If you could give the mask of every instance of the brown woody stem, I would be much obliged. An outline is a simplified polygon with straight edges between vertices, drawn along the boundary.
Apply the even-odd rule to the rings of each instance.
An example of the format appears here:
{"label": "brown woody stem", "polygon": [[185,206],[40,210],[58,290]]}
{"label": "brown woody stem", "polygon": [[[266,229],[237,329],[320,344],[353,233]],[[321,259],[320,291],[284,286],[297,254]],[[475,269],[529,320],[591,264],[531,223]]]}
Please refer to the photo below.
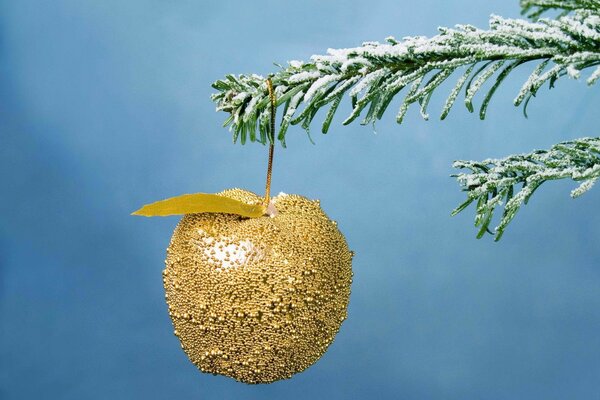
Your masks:
{"label": "brown woody stem", "polygon": [[275,96],[272,83],[271,78],[268,78],[266,82],[269,93],[270,102],[271,106],[270,125],[270,141],[268,163],[266,181],[266,185],[264,203],[265,207],[269,205],[270,199],[270,192],[272,172],[273,158],[274,153],[275,133],[275,124],[276,102]]}

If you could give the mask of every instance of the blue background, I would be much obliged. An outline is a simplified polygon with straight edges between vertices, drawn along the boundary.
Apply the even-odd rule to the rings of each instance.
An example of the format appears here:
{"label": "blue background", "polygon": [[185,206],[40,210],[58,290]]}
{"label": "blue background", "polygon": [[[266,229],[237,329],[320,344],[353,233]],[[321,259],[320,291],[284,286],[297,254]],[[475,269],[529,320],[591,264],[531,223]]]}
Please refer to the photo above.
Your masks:
{"label": "blue background", "polygon": [[547,183],[515,219],[501,242],[474,239],[473,208],[452,219],[448,213],[465,198],[450,175],[453,159],[482,159],[547,147],[561,140],[598,134],[598,90],[566,78],[550,94],[544,89],[530,105],[528,120],[511,102],[533,65],[520,68],[499,90],[483,123],[458,104],[446,122],[436,119],[449,85],[435,95],[431,105],[432,121],[424,122],[413,107],[402,126],[393,121],[399,99],[376,128],[340,125],[349,109],[346,99],[327,137],[315,132],[313,146],[299,127],[288,132],[288,149],[276,151],[273,190],[319,198],[325,210],[339,225],[356,254],[349,317],[326,355],[306,372],[270,385],[248,386],[229,379],[199,373],[180,349],[164,304],[161,274],[165,249],[178,218],[138,219],[128,214],[145,203],[186,192],[214,192],[235,186],[262,192],[267,149],[259,145],[232,145],[229,132],[220,125],[227,115],[214,112],[210,83],[228,73],[268,73],[276,68],[271,63],[306,58],[332,47],[353,47],[364,41],[419,34],[434,35],[437,26],[470,23],[485,27],[490,13],[518,17],[518,2],[463,0],[294,2],[272,1],[41,1],[2,1],[0,16],[0,390],[0,399],[182,399],[320,399],[379,398],[402,399],[555,399],[600,397],[600,220],[598,187],[576,201],[568,198],[573,182]]}

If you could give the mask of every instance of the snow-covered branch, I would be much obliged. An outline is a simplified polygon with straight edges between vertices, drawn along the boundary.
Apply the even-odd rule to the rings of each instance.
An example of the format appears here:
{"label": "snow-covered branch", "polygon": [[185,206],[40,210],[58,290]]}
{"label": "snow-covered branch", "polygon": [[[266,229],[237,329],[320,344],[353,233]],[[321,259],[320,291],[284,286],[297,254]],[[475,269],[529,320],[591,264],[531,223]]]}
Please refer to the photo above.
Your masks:
{"label": "snow-covered branch", "polygon": [[545,12],[553,10],[558,10],[563,15],[576,10],[596,10],[600,9],[600,1],[596,0],[520,0],[522,10],[522,14],[527,15],[529,18],[536,19]]}
{"label": "snow-covered branch", "polygon": [[[528,154],[514,155],[501,159],[489,159],[481,161],[456,161],[453,166],[460,169],[467,169],[472,172],[454,175],[467,194],[467,200],[453,211],[454,216],[475,201],[476,207],[475,225],[479,228],[478,238],[487,232],[495,234],[495,239],[499,240],[522,204],[526,204],[538,187],[548,180],[571,179],[581,184],[570,193],[575,198],[589,190],[600,177],[600,138],[583,138],[555,145],[549,150],[539,150]],[[489,228],[495,208],[504,206],[503,215],[498,225],[492,233]]]}
{"label": "snow-covered branch", "polygon": [[[456,84],[449,94],[440,116],[445,118],[460,94],[464,89],[465,105],[470,111],[474,111],[474,97],[488,87],[479,107],[479,118],[484,118],[491,98],[502,81],[516,68],[528,63],[535,63],[529,78],[515,98],[515,104],[526,106],[529,101],[546,82],[551,88],[557,80],[565,75],[577,79],[585,69],[594,68],[586,80],[591,85],[600,78],[600,6],[598,0],[522,0],[523,11],[536,13],[552,9],[565,11],[556,18],[544,18],[533,22],[521,19],[507,19],[497,16],[491,16],[489,29],[485,30],[469,25],[458,25],[454,28],[439,28],[439,34],[433,37],[409,37],[399,40],[389,37],[385,43],[369,42],[359,47],[346,49],[329,49],[326,55],[314,55],[309,62],[292,61],[271,76],[277,98],[277,104],[283,111],[277,137],[284,146],[288,126],[298,124],[308,130],[318,111],[326,106],[330,107],[322,125],[322,132],[327,133],[338,106],[347,93],[352,103],[352,111],[343,124],[348,124],[365,112],[362,124],[371,123],[381,118],[393,99],[404,89],[406,93],[396,116],[397,123],[401,123],[411,103],[419,103],[422,116],[427,120],[429,100],[437,87],[452,76],[457,76]],[[265,77],[254,75],[229,75],[224,79],[216,81],[212,86],[219,91],[212,96],[219,110],[230,114],[224,125],[230,125],[235,140],[267,143],[270,137],[269,130],[270,109]]]}

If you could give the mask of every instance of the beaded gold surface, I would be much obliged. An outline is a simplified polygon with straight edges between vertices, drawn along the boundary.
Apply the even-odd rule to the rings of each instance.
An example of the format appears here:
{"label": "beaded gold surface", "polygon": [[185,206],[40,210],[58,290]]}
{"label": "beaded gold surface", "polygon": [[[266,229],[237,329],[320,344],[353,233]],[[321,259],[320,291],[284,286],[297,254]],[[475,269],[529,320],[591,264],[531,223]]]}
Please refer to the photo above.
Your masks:
{"label": "beaded gold surface", "polygon": [[[277,211],[270,216],[247,218],[231,214],[209,213],[185,215],[176,228],[169,246],[163,278],[169,312],[182,347],[192,362],[203,372],[225,375],[247,383],[266,383],[288,378],[312,365],[324,354],[346,317],[352,277],[352,254],[337,226],[321,209],[319,203],[297,195],[279,195],[271,201]],[[248,191],[232,189],[219,194],[251,204],[260,204],[264,199]]]}

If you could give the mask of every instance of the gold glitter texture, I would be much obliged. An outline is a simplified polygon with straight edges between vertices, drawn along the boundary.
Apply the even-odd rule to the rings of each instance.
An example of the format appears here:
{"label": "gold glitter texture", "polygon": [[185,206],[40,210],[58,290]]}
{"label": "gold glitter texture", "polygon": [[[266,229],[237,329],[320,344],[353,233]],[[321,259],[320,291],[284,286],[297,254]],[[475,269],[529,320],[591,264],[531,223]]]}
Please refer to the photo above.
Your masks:
{"label": "gold glitter texture", "polygon": [[[352,277],[351,263],[352,255],[342,234],[321,209],[318,201],[312,201],[301,196],[281,194],[271,201],[277,212],[258,218],[245,218],[239,215],[218,213],[188,214],[183,217],[175,230],[168,250],[163,278],[169,312],[182,347],[192,361],[201,371],[228,376],[247,383],[267,383],[290,377],[312,365],[324,354],[346,317]],[[250,204],[261,204],[263,199],[253,193],[238,189],[231,189],[218,194]]]}

